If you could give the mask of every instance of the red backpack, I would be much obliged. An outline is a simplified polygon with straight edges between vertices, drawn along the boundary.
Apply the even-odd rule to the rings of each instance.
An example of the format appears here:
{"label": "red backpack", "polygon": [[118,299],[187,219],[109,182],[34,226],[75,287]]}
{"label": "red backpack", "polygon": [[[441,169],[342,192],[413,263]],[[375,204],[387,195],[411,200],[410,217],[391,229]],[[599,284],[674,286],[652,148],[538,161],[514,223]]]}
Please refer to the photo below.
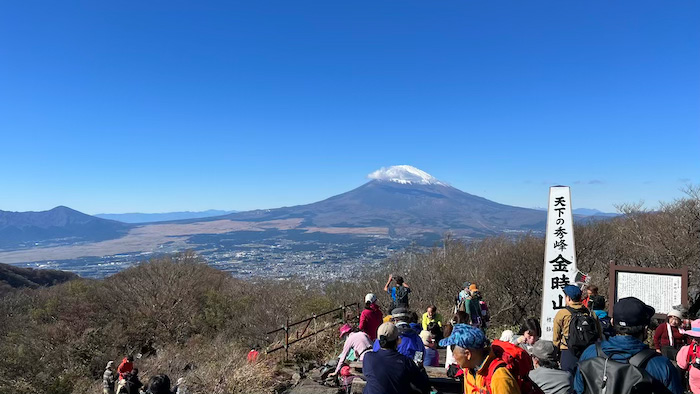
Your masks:
{"label": "red backpack", "polygon": [[495,371],[502,367],[507,368],[515,378],[520,388],[521,394],[544,394],[540,388],[530,380],[528,374],[533,368],[533,364],[531,356],[525,350],[518,346],[510,343],[498,340],[493,340],[491,347],[498,360],[491,363],[486,380],[487,385],[490,391],[491,380]]}

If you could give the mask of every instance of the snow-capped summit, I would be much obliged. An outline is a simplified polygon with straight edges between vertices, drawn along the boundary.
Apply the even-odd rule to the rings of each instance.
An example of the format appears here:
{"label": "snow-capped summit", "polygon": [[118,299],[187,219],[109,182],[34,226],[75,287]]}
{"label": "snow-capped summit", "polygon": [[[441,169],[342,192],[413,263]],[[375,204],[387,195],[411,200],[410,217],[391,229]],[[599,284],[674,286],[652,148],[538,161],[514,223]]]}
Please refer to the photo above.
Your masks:
{"label": "snow-capped summit", "polygon": [[367,176],[369,179],[393,182],[404,184],[437,185],[443,186],[447,186],[447,184],[440,181],[436,178],[421,170],[412,166],[406,165],[396,165],[398,166],[384,167],[371,173]]}

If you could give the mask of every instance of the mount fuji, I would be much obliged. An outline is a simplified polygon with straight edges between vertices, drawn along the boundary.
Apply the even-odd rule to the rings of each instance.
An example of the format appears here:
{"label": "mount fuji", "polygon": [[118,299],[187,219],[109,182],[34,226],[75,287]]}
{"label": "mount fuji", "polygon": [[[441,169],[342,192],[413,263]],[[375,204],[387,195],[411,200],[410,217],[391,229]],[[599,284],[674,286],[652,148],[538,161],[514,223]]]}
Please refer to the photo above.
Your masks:
{"label": "mount fuji", "polygon": [[234,220],[253,221],[264,221],[299,218],[303,220],[299,227],[322,232],[327,231],[339,232],[340,228],[353,229],[352,233],[360,234],[365,227],[371,233],[384,228],[387,234],[404,237],[428,233],[442,233],[449,231],[457,235],[478,237],[506,232],[544,231],[546,212],[500,204],[459,190],[421,170],[406,164],[380,169],[368,175],[370,181],[355,189],[312,204],[266,210],[259,210],[237,213],[220,217]]}

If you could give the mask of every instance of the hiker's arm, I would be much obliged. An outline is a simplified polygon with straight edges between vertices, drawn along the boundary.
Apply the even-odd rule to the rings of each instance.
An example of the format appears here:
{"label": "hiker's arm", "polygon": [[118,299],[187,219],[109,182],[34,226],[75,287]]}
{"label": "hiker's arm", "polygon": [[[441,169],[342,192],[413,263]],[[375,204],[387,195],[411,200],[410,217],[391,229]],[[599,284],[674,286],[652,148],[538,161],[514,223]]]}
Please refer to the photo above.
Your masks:
{"label": "hiker's arm", "polygon": [[666,331],[667,330],[664,324],[661,324],[656,328],[653,339],[654,347],[655,348],[657,352],[661,353],[661,339],[663,335]]}
{"label": "hiker's arm", "polygon": [[384,291],[387,292],[388,292],[389,286],[390,285],[392,280],[393,280],[393,275],[389,275],[388,281],[384,287]]}
{"label": "hiker's arm", "polygon": [[335,370],[334,374],[336,374],[339,372],[343,365],[351,347],[352,347],[351,342],[348,337],[345,342],[344,345],[343,350],[339,357],[338,363]]}
{"label": "hiker's arm", "polygon": [[553,337],[552,341],[555,347],[559,348],[561,343],[561,338],[562,328],[561,326],[563,319],[559,318],[560,316],[558,313],[555,317],[553,327]]}
{"label": "hiker's arm", "polygon": [[678,353],[676,357],[676,361],[678,365],[679,368],[683,370],[688,370],[689,364],[687,359],[689,350],[690,349],[690,345],[686,345],[681,348]]}
{"label": "hiker's arm", "polygon": [[403,284],[403,287],[408,288],[409,288],[409,286],[405,281]]}

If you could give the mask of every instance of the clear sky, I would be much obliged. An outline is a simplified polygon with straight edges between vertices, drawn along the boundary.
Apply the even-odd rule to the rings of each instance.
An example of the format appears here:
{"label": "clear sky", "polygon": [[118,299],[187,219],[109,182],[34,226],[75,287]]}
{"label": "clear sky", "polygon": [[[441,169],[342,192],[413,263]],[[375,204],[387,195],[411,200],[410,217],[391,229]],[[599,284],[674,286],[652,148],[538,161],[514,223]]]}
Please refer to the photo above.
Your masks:
{"label": "clear sky", "polygon": [[541,1],[413,0],[391,1],[38,1],[4,1],[0,6],[0,210],[43,210],[62,204],[88,213],[115,212],[269,208],[312,202],[361,186],[367,174],[383,166],[409,163],[458,188],[499,202],[526,207],[545,206],[550,184],[570,184],[574,206],[614,211],[614,204],[644,200],[650,206],[682,196],[679,189],[688,183],[700,185],[700,2],[692,0],[664,1]]}

